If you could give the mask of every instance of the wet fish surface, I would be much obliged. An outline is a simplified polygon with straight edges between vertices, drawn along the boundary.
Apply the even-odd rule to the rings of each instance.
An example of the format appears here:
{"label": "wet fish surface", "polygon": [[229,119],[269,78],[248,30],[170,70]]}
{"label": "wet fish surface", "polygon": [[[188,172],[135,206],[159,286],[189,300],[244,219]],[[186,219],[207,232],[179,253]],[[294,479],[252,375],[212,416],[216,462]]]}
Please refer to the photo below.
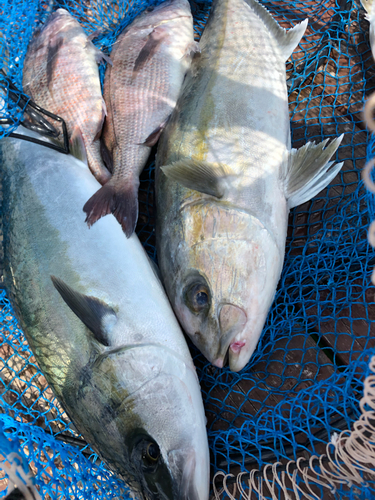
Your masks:
{"label": "wet fish surface", "polygon": [[148,9],[131,24],[118,38],[111,53],[112,66],[107,67],[104,84],[104,96],[108,112],[103,131],[103,142],[105,155],[113,173],[112,179],[87,202],[84,209],[87,215],[86,221],[90,225],[94,224],[98,219],[110,213],[114,214],[128,237],[134,232],[138,216],[138,197],[139,177],[149,156],[152,147],[157,141],[164,126],[175,105],[185,75],[197,46],[193,37],[193,21],[188,0],[167,0],[154,9]]}
{"label": "wet fish surface", "polygon": [[[209,457],[204,412],[198,379],[185,340],[162,287],[136,234],[127,239],[113,216],[105,217],[90,230],[81,218],[83,201],[92,195],[100,186],[82,161],[39,145],[12,138],[0,140],[0,160],[3,190],[5,282],[11,302],[39,365],[52,389],[79,431],[111,468],[123,478],[137,496],[142,499],[207,500],[209,488]],[[16,131],[36,138],[35,133],[19,127]]]}
{"label": "wet fish surface", "polygon": [[100,148],[100,140],[106,109],[101,90],[98,65],[104,58],[109,59],[93,45],[76,19],[67,11],[63,9],[59,9],[50,15],[46,23],[41,30],[35,34],[28,48],[23,71],[23,89],[39,106],[64,119],[66,123],[73,153],[81,158],[86,155],[88,164],[96,179],[102,184],[108,181],[111,176],[102,159]]}
{"label": "wet fish surface", "polygon": [[179,321],[193,342],[213,365],[223,367],[228,356],[231,371],[239,371],[246,365],[256,347],[275,293],[283,265],[289,209],[311,199],[331,181],[342,166],[329,161],[341,142],[342,136],[329,143],[309,143],[297,150],[291,148],[285,63],[302,37],[307,25],[307,19],[288,31],[281,28],[266,9],[255,0],[214,0],[211,13],[200,42],[201,56],[194,60],[185,80],[178,103],[159,142],[156,165],[157,247],[160,268],[167,292]]}
{"label": "wet fish surface", "polygon": [[366,13],[365,17],[368,21],[370,26],[369,27],[369,37],[371,49],[373,57],[374,60],[375,58],[375,9],[374,0],[360,0],[363,7],[366,11]]}

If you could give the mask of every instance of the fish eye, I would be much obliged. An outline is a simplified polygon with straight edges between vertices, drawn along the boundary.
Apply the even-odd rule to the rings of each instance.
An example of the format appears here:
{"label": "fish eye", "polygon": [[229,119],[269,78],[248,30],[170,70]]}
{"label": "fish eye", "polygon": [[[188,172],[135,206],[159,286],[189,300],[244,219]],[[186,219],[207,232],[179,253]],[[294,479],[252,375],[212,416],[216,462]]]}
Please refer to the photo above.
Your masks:
{"label": "fish eye", "polygon": [[186,302],[188,306],[193,312],[198,313],[204,309],[209,305],[210,297],[208,288],[203,284],[199,283],[189,287],[186,293]]}
{"label": "fish eye", "polygon": [[149,442],[145,448],[144,449],[142,455],[142,460],[144,464],[147,468],[152,467],[156,465],[160,456],[160,450],[158,445],[154,442]]}

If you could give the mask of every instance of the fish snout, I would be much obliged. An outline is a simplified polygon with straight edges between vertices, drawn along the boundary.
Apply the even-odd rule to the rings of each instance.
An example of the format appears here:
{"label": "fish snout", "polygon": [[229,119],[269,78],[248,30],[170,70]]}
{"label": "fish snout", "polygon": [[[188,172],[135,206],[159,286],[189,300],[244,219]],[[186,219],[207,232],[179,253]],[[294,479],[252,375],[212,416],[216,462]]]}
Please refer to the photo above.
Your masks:
{"label": "fish snout", "polygon": [[232,351],[234,353],[239,353],[246,343],[246,339],[241,337],[247,322],[247,316],[244,310],[235,305],[226,303],[221,306],[219,314],[220,336],[220,346],[217,358],[213,363],[217,367],[222,368],[226,362],[228,351]]}
{"label": "fish snout", "polygon": [[197,458],[195,448],[191,448],[186,450],[177,452],[176,451],[169,453],[169,460],[173,471],[179,470],[179,474],[174,473],[176,478],[177,474],[180,478],[179,484],[176,488],[178,492],[176,500],[207,500],[209,491],[207,479],[209,476],[209,471],[206,470],[205,464],[197,464]]}
{"label": "fish snout", "polygon": [[221,337],[225,337],[229,334],[235,335],[241,332],[245,326],[247,321],[247,316],[244,310],[237,306],[230,304],[222,304],[219,315],[219,320],[221,335]]}

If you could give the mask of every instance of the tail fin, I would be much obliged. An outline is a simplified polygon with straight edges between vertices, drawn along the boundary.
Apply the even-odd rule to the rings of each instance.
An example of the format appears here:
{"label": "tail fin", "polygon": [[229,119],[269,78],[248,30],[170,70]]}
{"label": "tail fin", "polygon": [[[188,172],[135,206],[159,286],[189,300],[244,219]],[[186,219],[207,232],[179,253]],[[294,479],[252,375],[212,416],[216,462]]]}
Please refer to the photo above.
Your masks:
{"label": "tail fin", "polygon": [[293,148],[290,153],[289,171],[286,180],[286,196],[289,208],[297,206],[309,200],[315,196],[329,184],[337,174],[342,167],[343,163],[336,164],[332,161],[329,161],[339,147],[344,135],[343,134],[327,145],[329,138],[316,145],[315,142],[309,142],[297,150]]}
{"label": "tail fin", "polygon": [[281,53],[286,61],[290,56],[299,43],[304,34],[308,24],[308,18],[288,30],[282,28],[267,9],[256,0],[244,0],[250,6],[263,22],[276,39]]}
{"label": "tail fin", "polygon": [[110,180],[97,191],[84,205],[83,210],[86,214],[86,221],[89,227],[90,227],[102,217],[108,214],[112,213],[121,225],[124,232],[128,238],[132,235],[135,229],[138,217],[138,191],[139,183],[130,184],[121,184]]}

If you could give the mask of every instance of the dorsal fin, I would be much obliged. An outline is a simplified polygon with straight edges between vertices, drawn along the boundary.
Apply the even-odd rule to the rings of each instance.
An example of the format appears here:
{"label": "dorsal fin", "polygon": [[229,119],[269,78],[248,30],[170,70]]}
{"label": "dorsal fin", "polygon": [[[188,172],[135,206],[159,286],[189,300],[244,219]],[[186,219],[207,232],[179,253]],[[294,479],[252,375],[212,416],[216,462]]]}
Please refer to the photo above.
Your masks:
{"label": "dorsal fin", "polygon": [[280,26],[267,9],[260,4],[257,0],[244,0],[249,6],[258,16],[262,20],[264,24],[276,39],[278,46],[283,56],[285,61],[288,59],[300,41],[305,32],[308,23],[308,19],[306,19],[289,30],[286,30]]}
{"label": "dorsal fin", "polygon": [[117,317],[115,312],[112,308],[96,297],[87,296],[81,293],[76,291],[68,285],[63,280],[51,275],[51,279],[56,289],[69,307],[94,335],[97,341],[106,346],[110,346],[109,335],[110,331],[117,321]]}

